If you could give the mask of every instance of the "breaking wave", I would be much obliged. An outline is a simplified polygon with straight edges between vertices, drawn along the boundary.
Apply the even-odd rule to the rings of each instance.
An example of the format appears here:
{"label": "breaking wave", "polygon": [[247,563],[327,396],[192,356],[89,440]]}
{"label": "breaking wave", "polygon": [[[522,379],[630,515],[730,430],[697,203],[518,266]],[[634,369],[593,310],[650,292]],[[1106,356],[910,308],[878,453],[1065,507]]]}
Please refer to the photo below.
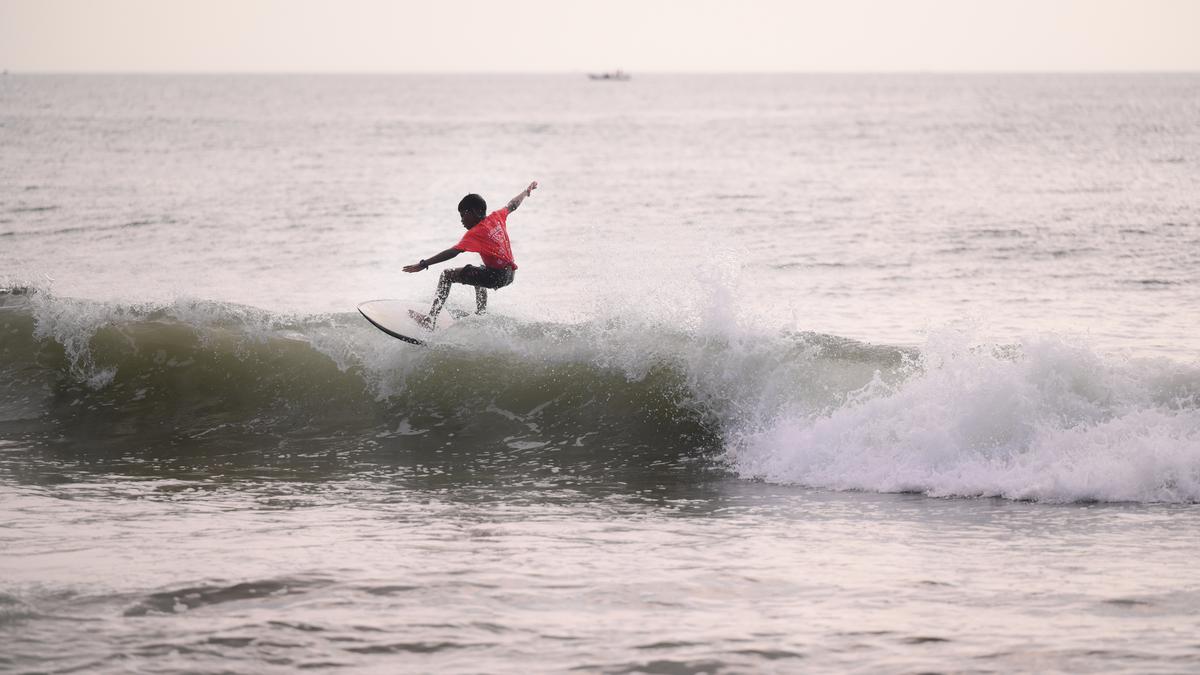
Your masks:
{"label": "breaking wave", "polygon": [[575,457],[578,472],[605,471],[616,456],[643,457],[635,468],[645,469],[667,456],[685,456],[745,478],[822,488],[1069,501],[1200,502],[1200,367],[1177,362],[1105,355],[1052,335],[1002,347],[979,342],[960,332],[938,333],[918,349],[874,345],[816,333],[765,333],[734,325],[686,327],[619,317],[568,325],[526,322],[495,316],[465,319],[433,335],[428,349],[402,344],[373,329],[355,313],[299,316],[210,301],[180,300],[167,305],[126,305],[69,299],[38,292],[0,293],[0,434],[10,439],[83,448],[72,452],[115,455],[150,446],[160,453],[222,453],[243,444],[289,452],[439,452],[447,446],[471,446],[473,453],[526,457],[515,469]]}

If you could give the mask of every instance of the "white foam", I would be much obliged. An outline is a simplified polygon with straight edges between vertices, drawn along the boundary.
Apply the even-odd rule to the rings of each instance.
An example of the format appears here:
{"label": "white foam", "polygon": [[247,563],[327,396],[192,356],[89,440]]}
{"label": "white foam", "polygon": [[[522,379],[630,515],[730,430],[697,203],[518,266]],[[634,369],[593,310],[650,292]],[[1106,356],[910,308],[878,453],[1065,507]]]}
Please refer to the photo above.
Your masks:
{"label": "white foam", "polygon": [[62,345],[67,358],[72,376],[96,389],[106,387],[116,375],[116,368],[99,367],[94,361],[90,345],[92,338],[98,330],[121,320],[128,313],[125,308],[104,303],[56,298],[48,290],[29,294],[35,318],[34,338],[51,339]]}
{"label": "white foam", "polygon": [[1087,500],[1157,502],[1200,502],[1200,411],[1197,407],[1200,369],[1175,363],[1102,357],[1089,349],[1052,337],[1026,340],[1012,354],[972,345],[966,335],[946,333],[929,340],[912,375],[893,385],[877,379],[831,411],[817,412],[796,406],[763,428],[731,432],[728,459],[741,476],[820,487],[892,492],[911,491],[935,495],[992,496],[1060,502]]}

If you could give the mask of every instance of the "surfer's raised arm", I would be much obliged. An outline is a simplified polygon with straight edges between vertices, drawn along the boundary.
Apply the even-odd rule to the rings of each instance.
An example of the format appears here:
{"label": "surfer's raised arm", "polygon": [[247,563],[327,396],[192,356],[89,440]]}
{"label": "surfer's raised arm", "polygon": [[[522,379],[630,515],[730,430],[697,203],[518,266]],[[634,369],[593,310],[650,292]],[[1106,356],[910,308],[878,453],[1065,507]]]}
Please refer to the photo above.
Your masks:
{"label": "surfer's raised arm", "polygon": [[453,248],[449,248],[435,255],[428,259],[423,259],[415,264],[406,266],[402,269],[405,272],[411,273],[423,271],[432,265],[448,260],[462,253],[461,249]]}
{"label": "surfer's raised arm", "polygon": [[532,181],[526,189],[512,199],[507,203],[506,207],[509,212],[515,211],[520,205],[526,197],[530,196],[531,192],[538,187],[537,181]]}

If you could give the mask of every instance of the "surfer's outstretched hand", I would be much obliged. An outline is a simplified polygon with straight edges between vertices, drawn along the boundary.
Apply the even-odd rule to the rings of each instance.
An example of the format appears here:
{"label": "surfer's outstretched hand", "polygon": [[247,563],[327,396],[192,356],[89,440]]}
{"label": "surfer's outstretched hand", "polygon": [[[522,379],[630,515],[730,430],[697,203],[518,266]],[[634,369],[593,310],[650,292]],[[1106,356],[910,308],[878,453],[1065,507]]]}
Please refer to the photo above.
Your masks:
{"label": "surfer's outstretched hand", "polygon": [[428,259],[421,259],[418,263],[406,266],[402,268],[404,272],[413,273],[422,271],[435,264],[446,261],[459,255],[462,251],[456,248],[452,247],[437,254]]}
{"label": "surfer's outstretched hand", "polygon": [[509,212],[514,211],[518,208],[525,198],[529,196],[538,186],[537,181],[532,181],[528,187],[519,194],[510,200],[506,206]]}

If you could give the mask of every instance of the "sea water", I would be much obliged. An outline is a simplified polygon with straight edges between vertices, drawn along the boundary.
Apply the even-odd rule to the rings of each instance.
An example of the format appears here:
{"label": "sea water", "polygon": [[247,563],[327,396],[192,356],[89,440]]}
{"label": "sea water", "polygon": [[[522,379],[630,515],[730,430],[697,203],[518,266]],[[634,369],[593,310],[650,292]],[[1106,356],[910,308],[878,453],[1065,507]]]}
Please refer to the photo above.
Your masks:
{"label": "sea water", "polygon": [[[300,668],[372,672],[528,672],[1065,671],[1183,672],[1200,665],[1200,75],[646,75],[627,82],[592,82],[581,76],[0,76],[0,515],[0,670],[68,672],[290,672]],[[491,294],[490,314],[446,323],[419,349],[379,333],[353,310],[363,300],[392,297],[425,308],[439,270],[407,275],[400,268],[455,244],[462,232],[454,206],[469,191],[500,207],[533,179],[541,185],[508,220],[519,270],[514,285]],[[474,294],[456,287],[450,305],[471,309]]]}

